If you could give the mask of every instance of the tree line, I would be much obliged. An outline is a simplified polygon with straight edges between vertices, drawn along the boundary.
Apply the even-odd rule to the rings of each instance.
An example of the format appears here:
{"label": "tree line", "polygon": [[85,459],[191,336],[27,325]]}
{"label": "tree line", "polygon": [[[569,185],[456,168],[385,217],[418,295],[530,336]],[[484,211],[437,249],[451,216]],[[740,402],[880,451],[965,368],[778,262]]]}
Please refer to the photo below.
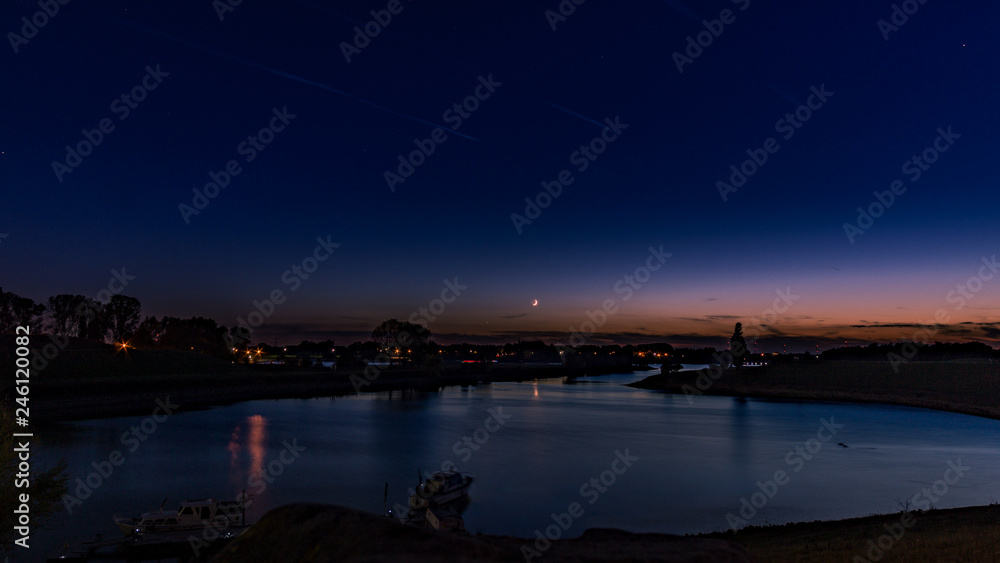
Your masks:
{"label": "tree line", "polygon": [[138,299],[123,295],[112,295],[108,301],[103,302],[81,295],[62,294],[49,297],[46,303],[38,303],[32,299],[4,291],[0,287],[0,333],[12,333],[16,326],[42,327],[52,334],[101,341],[122,341],[131,338],[140,324],[141,314],[141,305]]}
{"label": "tree line", "polygon": [[165,316],[159,319],[154,316],[143,317],[141,303],[137,298],[119,294],[112,295],[105,301],[74,294],[61,294],[49,297],[43,304],[0,288],[0,334],[13,333],[16,326],[30,326],[53,335],[118,345],[122,347],[151,348],[192,351],[218,357],[227,358],[233,354],[226,337],[245,345],[245,339],[236,338],[234,331],[218,324],[213,319],[197,317],[187,319]]}

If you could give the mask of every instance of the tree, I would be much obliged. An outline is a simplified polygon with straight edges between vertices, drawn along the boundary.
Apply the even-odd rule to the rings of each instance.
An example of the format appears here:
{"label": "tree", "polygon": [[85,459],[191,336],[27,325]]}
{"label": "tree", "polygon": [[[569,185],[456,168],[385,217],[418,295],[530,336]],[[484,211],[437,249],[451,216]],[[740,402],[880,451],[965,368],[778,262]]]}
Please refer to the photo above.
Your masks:
{"label": "tree", "polygon": [[147,316],[137,327],[131,340],[133,345],[137,348],[154,348],[158,347],[158,342],[164,331],[164,325],[154,316]]}
{"label": "tree", "polygon": [[30,326],[35,325],[45,310],[45,305],[37,303],[30,298],[22,297],[10,292],[4,292],[0,287],[0,333],[6,333],[13,332],[16,326]]}
{"label": "tree", "polygon": [[226,328],[218,325],[216,321],[210,318],[194,317],[187,319],[182,319],[174,317],[163,317],[160,326],[160,330],[156,346],[163,349],[191,351],[221,358],[232,358],[233,353],[227,344],[226,338],[227,332]]}
{"label": "tree", "polygon": [[15,294],[4,292],[0,287],[0,333],[5,333],[12,332],[13,320],[12,299]]}
{"label": "tree", "polygon": [[425,348],[430,337],[430,331],[421,325],[395,319],[385,320],[373,330],[371,338],[390,359],[390,365],[394,357],[403,357],[409,360],[416,358],[422,358],[423,349]]}
{"label": "tree", "polygon": [[55,335],[76,336],[79,328],[79,323],[77,317],[77,309],[88,299],[82,295],[59,294],[48,298],[49,324],[49,328]]}
{"label": "tree", "polygon": [[105,308],[113,342],[125,342],[130,339],[138,327],[141,317],[141,305],[138,299],[120,294],[116,294],[111,296]]}
{"label": "tree", "polygon": [[730,352],[733,358],[735,364],[738,368],[742,367],[745,360],[749,353],[747,346],[742,330],[742,323],[737,322],[735,326],[734,332],[730,340]]}
{"label": "tree", "polygon": [[86,298],[78,305],[75,311],[77,326],[77,336],[81,338],[103,342],[109,329],[109,319],[104,306],[99,302],[91,298]]}

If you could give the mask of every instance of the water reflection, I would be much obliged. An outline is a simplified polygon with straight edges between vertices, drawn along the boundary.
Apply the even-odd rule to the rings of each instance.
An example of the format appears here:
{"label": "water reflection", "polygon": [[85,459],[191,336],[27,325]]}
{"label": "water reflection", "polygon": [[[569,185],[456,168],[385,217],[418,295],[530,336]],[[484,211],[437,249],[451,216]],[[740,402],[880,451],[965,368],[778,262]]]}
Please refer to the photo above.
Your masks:
{"label": "water reflection", "polygon": [[[80,533],[108,533],[113,512],[148,510],[149,499],[193,498],[245,491],[255,497],[247,518],[252,522],[276,506],[292,502],[330,502],[379,514],[389,484],[388,504],[405,503],[418,468],[434,472],[450,461],[476,478],[464,519],[470,530],[532,537],[537,527],[551,523],[550,515],[581,499],[580,486],[607,469],[615,451],[629,451],[640,458],[565,534],[571,538],[591,527],[615,527],[642,532],[692,533],[727,528],[726,514],[740,508],[740,498],[756,491],[757,483],[788,467],[785,457],[789,449],[816,434],[822,417],[847,425],[837,437],[851,448],[826,447],[772,499],[758,519],[773,523],[851,517],[894,510],[897,498],[911,497],[915,484],[939,480],[946,462],[955,459],[976,468],[943,498],[940,507],[983,504],[1000,495],[1000,450],[996,446],[1000,421],[908,408],[820,402],[780,402],[722,397],[671,395],[622,386],[646,376],[648,372],[593,377],[570,383],[561,379],[498,383],[467,388],[363,394],[337,399],[253,401],[209,410],[179,413],[147,440],[82,506],[53,525],[46,535],[53,540]],[[48,449],[49,458],[66,457],[74,477],[85,477],[110,450],[121,447],[120,434],[138,420],[128,417],[73,423]],[[485,425],[491,409],[501,409],[508,420],[473,449],[463,441]],[[293,464],[277,466],[285,441],[308,449]]]}
{"label": "water reflection", "polygon": [[732,400],[731,433],[733,444],[733,456],[732,460],[734,467],[745,467],[749,465],[751,460],[750,449],[750,445],[753,439],[751,429],[752,420],[750,419],[748,402],[745,398],[735,397]]}
{"label": "water reflection", "polygon": [[[230,455],[230,474],[231,482],[238,487],[244,487],[251,475],[262,475],[265,470],[265,459],[267,439],[267,419],[261,415],[251,415],[234,427],[227,448]],[[242,467],[247,455],[249,459],[249,467],[244,471]],[[242,455],[245,450],[246,456]],[[245,434],[246,438],[241,437]]]}

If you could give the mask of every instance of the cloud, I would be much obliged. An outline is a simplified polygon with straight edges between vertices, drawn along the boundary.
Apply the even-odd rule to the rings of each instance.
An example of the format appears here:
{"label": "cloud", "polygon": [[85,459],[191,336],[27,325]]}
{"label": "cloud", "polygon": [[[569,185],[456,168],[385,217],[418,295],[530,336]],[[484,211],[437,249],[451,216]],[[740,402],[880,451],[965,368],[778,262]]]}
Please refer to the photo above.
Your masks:
{"label": "cloud", "polygon": [[852,328],[904,328],[925,329],[931,327],[939,327],[945,325],[929,325],[917,323],[866,323],[864,324],[848,325]]}
{"label": "cloud", "polygon": [[1000,328],[993,326],[985,326],[981,328],[984,335],[990,338],[1000,338]]}
{"label": "cloud", "polygon": [[709,320],[704,318],[684,317],[674,317],[674,318],[687,321],[694,322],[710,322]]}

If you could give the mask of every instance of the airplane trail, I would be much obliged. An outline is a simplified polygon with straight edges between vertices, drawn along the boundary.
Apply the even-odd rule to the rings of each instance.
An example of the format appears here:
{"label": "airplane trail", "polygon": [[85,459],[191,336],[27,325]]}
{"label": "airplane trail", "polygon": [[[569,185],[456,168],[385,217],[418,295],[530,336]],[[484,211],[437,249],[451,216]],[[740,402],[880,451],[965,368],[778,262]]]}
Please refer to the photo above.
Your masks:
{"label": "airplane trail", "polygon": [[587,122],[595,125],[602,129],[606,129],[608,126],[604,124],[569,109],[547,101],[543,100],[541,101],[549,106],[564,112],[570,115],[574,116]]}
{"label": "airplane trail", "polygon": [[477,141],[479,139],[461,133],[450,128],[413,116],[405,114],[324,84],[249,61],[224,52],[215,50],[164,32],[118,18],[112,18],[118,23],[160,36],[169,40],[225,58],[238,62],[242,64],[299,82],[317,87],[402,118],[441,129],[470,140]]}

